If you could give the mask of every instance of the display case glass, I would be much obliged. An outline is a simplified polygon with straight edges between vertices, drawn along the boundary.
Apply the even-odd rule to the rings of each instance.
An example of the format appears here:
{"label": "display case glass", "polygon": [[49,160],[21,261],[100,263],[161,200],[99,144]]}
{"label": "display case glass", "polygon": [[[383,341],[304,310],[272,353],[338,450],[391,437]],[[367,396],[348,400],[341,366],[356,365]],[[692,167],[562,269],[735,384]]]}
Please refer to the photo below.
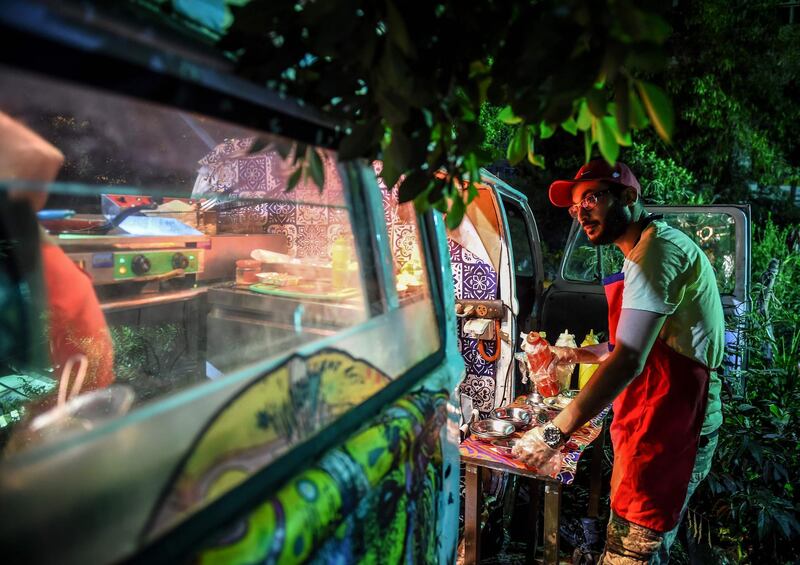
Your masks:
{"label": "display case glass", "polygon": [[[0,372],[0,431],[4,457],[99,430],[146,405],[231,378],[243,383],[267,373],[280,360],[318,346],[338,347],[380,369],[387,376],[368,385],[342,382],[335,394],[324,400],[309,436],[381,388],[440,346],[416,214],[410,206],[390,206],[391,193],[383,194],[396,278],[384,286],[376,277],[381,226],[355,215],[353,177],[332,151],[192,113],[56,81],[8,68],[0,68],[0,111],[23,124],[64,155],[63,164],[51,179],[3,171],[2,197],[13,206],[33,207],[38,225],[25,236],[8,222],[11,257],[40,273],[41,288],[28,298],[31,306],[42,310],[24,345],[32,355],[14,355],[13,339],[7,343]],[[393,309],[412,309],[420,326],[411,349],[402,338],[382,349],[367,348],[368,337],[353,338],[354,330]],[[276,455],[304,438],[288,428]],[[290,418],[291,407],[285,403],[264,418]],[[374,183],[359,190],[380,190]]]}

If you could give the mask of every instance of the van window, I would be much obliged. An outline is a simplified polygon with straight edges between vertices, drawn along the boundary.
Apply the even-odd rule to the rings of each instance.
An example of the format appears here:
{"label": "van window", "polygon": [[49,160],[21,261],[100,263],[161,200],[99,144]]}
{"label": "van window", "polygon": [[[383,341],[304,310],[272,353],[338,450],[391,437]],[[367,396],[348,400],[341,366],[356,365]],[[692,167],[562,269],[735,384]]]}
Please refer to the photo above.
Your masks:
{"label": "van window", "polygon": [[[317,408],[312,422],[293,423],[290,405],[263,409],[264,422],[280,422],[274,456],[318,431],[440,347],[424,257],[416,233],[416,217],[412,212],[394,231],[393,242],[405,255],[396,287],[410,316],[424,324],[410,347],[396,326],[396,343],[384,350],[360,347],[352,332],[376,316],[388,314],[382,288],[375,289],[373,256],[365,253],[359,239],[374,235],[354,228],[348,183],[333,151],[299,145],[288,139],[202,116],[53,81],[0,67],[0,109],[25,124],[63,152],[66,159],[56,179],[43,188],[10,178],[0,179],[1,196],[8,201],[46,190],[46,202],[39,214],[43,295],[33,300],[45,306],[37,339],[46,363],[28,367],[6,348],[0,361],[0,441],[4,456],[74,437],[182,391],[235,379],[244,382],[267,373],[289,355],[307,355],[311,345],[335,348],[376,368],[368,382],[337,383],[335,391],[314,389],[334,384],[306,383],[305,393]],[[295,154],[304,153],[307,167],[297,172]],[[196,413],[196,425],[202,426],[203,413]],[[325,176],[321,189],[314,181]]]}
{"label": "van window", "polygon": [[574,239],[568,247],[566,256],[563,263],[562,274],[563,278],[570,281],[581,282],[599,282],[601,277],[598,265],[598,248],[590,243],[582,229],[577,229],[574,233]]}
{"label": "van window", "polygon": [[[681,211],[665,211],[663,221],[687,234],[706,254],[714,270],[720,294],[725,295],[733,294],[735,286],[736,236],[734,218],[726,212],[703,212],[685,210]],[[583,230],[578,229],[575,233],[573,241],[564,264],[564,279],[586,282],[596,280],[594,273],[598,270],[597,249],[589,243]],[[602,277],[621,271],[624,258],[618,248],[613,245],[600,246],[600,272]]]}
{"label": "van window", "polygon": [[510,237],[515,265],[515,275],[523,277],[534,277],[533,254],[531,248],[530,238],[527,225],[521,209],[518,205],[508,198],[503,198],[503,205],[505,209],[510,233]]}

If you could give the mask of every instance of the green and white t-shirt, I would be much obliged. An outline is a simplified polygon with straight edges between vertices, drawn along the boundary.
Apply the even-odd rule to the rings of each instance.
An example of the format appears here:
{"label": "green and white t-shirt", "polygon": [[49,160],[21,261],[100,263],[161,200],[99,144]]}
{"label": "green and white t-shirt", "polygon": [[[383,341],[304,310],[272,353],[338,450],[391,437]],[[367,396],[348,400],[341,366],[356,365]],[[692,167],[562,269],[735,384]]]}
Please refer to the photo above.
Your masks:
{"label": "green and white t-shirt", "polygon": [[[663,314],[667,317],[659,336],[672,349],[713,369],[717,368],[722,364],[725,342],[725,326],[722,305],[713,269],[706,255],[686,234],[662,222],[654,221],[644,229],[639,241],[626,258],[623,265],[624,285],[622,308],[648,311]],[[709,397],[702,433],[707,434],[718,428],[722,421],[720,396],[721,382],[717,374],[712,371],[709,386]]]}

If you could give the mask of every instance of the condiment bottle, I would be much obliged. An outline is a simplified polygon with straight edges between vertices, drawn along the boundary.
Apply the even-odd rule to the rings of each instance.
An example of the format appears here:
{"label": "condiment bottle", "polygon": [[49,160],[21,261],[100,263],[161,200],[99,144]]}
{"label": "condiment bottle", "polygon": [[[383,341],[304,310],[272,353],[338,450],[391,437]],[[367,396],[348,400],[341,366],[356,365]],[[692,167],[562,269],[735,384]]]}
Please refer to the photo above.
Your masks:
{"label": "condiment bottle", "polygon": [[534,382],[538,391],[542,396],[547,398],[555,396],[559,393],[560,387],[556,375],[551,366],[553,355],[550,349],[550,345],[545,338],[544,332],[530,332],[523,343],[522,348],[526,354],[531,373],[530,377]]}
{"label": "condiment bottle", "polygon": [[350,261],[350,250],[348,244],[343,236],[338,236],[334,241],[331,248],[332,270],[332,285],[334,290],[341,290],[347,286],[349,259]]}
{"label": "condiment bottle", "polygon": [[[556,366],[556,373],[560,386],[562,390],[567,390],[570,388],[571,378],[576,364],[564,364]],[[574,334],[570,334],[566,328],[559,337],[555,344],[558,347],[565,347],[576,348],[577,346]]]}
{"label": "condiment bottle", "polygon": [[[579,388],[582,389],[592,376],[598,367],[598,364],[579,364]],[[599,344],[599,341],[591,329],[588,335],[586,335],[580,347]]]}

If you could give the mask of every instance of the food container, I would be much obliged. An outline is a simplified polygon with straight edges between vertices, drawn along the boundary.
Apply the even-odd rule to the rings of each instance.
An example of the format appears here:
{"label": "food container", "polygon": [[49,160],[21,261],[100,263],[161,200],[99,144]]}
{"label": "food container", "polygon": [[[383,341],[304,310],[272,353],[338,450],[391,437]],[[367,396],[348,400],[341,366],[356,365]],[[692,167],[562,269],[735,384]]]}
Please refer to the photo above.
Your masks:
{"label": "food container", "polygon": [[531,424],[532,420],[532,413],[527,409],[519,407],[502,407],[494,410],[492,413],[493,418],[509,422],[517,429],[525,428]]}
{"label": "food container", "polygon": [[509,422],[496,419],[491,418],[472,422],[469,427],[471,434],[478,439],[489,442],[493,440],[508,438],[515,430],[514,425]]}
{"label": "food container", "polygon": [[235,277],[237,285],[250,285],[259,282],[257,275],[261,269],[261,262],[253,259],[241,259],[236,261],[236,266]]}
{"label": "food container", "polygon": [[580,391],[578,390],[566,390],[550,398],[546,398],[542,401],[547,407],[553,410],[563,410],[566,406],[570,404]]}

